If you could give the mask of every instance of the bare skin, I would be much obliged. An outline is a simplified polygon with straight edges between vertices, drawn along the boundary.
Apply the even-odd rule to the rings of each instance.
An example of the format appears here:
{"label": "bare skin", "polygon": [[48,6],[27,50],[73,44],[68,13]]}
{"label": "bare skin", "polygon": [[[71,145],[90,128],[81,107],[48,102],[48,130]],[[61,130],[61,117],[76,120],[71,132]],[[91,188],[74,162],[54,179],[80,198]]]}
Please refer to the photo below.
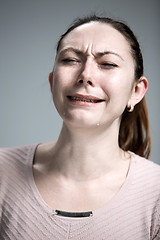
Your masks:
{"label": "bare skin", "polygon": [[[41,144],[37,147],[33,167],[33,171],[36,185],[44,201],[52,208],[71,212],[95,210],[107,204],[116,194],[124,183],[129,170],[130,162],[130,154],[119,148],[118,142],[118,138],[120,119],[125,107],[131,104],[136,105],[143,98],[148,86],[146,78],[142,77],[135,85],[134,80],[134,64],[127,41],[123,37],[120,33],[111,27],[98,23],[91,23],[82,26],[71,32],[63,41],[60,52],[64,49],[72,47],[77,48],[81,51],[81,56],[77,56],[75,52],[68,51],[65,56],[58,53],[54,69],[54,73],[50,73],[49,79],[54,98],[54,102],[59,113],[63,119],[63,126],[59,137],[56,142]],[[104,100],[99,103],[89,103],[79,100],[68,98],[68,95],[75,96],[76,92],[89,96],[93,96]],[[95,52],[105,51],[106,44],[108,46],[108,50],[117,54],[110,54],[104,57],[103,62],[107,60],[107,69],[106,64],[102,66],[102,59],[98,58]],[[108,63],[114,62],[111,67]],[[100,34],[106,33],[106,37]],[[102,41],[103,37],[105,38],[105,43]],[[52,81],[54,77],[54,85]]]}
{"label": "bare skin", "polygon": [[[107,151],[104,151],[104,141],[100,143],[99,138],[97,143],[96,139],[90,136],[87,140],[85,135],[83,140],[81,137],[81,142],[72,140],[68,142],[68,138],[63,138],[63,132],[62,135],[56,143],[45,144],[39,145],[37,149],[33,168],[34,170],[34,175],[36,184],[41,195],[44,200],[51,208],[69,211],[82,211],[95,210],[106,204],[118,191],[124,182],[126,178],[130,162],[130,155],[124,152],[120,150],[118,156],[116,150],[114,155],[111,150]],[[96,150],[95,147],[95,141],[96,143]],[[76,134],[77,139],[79,139]]]}

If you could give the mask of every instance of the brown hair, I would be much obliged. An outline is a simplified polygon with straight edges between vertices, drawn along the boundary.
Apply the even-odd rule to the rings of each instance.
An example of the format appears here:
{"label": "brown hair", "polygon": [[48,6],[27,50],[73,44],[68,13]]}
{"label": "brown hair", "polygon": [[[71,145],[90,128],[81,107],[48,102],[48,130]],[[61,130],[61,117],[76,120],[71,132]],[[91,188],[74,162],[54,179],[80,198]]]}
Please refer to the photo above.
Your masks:
{"label": "brown hair", "polygon": [[[133,112],[127,112],[127,107],[122,115],[120,126],[119,135],[119,145],[123,150],[127,151],[131,151],[143,157],[149,158],[151,148],[151,144],[149,124],[149,120],[145,97],[135,106],[135,107]],[[142,76],[144,71],[143,64],[143,59],[142,55],[138,41],[136,37],[132,31],[126,23],[115,20],[111,18],[99,17],[95,15],[88,16],[90,17],[80,18],[76,19],[73,23],[68,29],[60,38],[57,45],[57,53],[62,41],[66,35],[79,26],[91,22],[97,22],[109,24],[114,28],[120,32],[126,39],[130,45],[131,53],[135,62],[135,82]]]}

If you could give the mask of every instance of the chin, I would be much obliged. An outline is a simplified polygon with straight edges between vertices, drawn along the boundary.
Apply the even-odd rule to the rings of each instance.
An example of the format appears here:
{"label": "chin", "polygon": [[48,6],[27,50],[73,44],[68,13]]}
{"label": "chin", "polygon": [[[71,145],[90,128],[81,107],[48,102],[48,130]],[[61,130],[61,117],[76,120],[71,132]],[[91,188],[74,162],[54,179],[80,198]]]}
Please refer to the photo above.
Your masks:
{"label": "chin", "polygon": [[72,118],[65,116],[63,119],[64,123],[66,123],[68,125],[79,128],[91,128],[96,126],[98,122],[98,119],[96,122],[94,119],[94,122],[92,118],[92,121],[89,117],[88,119],[82,117],[80,118],[73,118],[72,116]]}

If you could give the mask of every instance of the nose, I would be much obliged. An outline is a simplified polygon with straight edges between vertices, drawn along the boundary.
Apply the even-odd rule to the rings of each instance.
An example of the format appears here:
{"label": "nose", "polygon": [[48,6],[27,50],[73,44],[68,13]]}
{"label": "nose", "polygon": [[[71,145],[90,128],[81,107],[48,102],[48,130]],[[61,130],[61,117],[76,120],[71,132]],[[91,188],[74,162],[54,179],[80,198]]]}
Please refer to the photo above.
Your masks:
{"label": "nose", "polygon": [[79,75],[77,83],[78,85],[80,84],[84,84],[85,86],[89,85],[93,87],[94,87],[95,83],[94,82],[94,67],[92,61],[88,59],[83,65]]}

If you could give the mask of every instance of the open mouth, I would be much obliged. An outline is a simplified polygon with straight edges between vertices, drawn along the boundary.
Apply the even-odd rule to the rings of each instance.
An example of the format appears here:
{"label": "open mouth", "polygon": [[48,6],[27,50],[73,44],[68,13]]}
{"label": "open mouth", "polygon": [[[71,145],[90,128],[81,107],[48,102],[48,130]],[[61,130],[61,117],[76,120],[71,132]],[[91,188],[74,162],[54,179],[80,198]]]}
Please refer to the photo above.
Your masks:
{"label": "open mouth", "polygon": [[89,97],[85,97],[71,96],[66,96],[72,101],[80,101],[84,102],[99,103],[104,101],[106,100],[100,99],[94,99]]}

